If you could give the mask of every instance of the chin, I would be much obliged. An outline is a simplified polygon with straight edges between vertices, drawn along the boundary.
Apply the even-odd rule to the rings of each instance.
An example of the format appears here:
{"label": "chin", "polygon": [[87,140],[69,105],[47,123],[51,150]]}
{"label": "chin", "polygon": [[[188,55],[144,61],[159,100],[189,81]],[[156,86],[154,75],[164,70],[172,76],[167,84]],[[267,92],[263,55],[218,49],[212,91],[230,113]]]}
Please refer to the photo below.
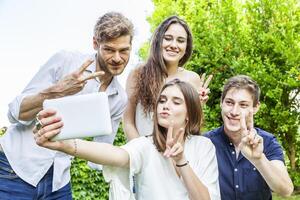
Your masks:
{"label": "chin", "polygon": [[231,125],[225,124],[224,125],[225,129],[230,132],[239,132],[240,130],[240,126]]}

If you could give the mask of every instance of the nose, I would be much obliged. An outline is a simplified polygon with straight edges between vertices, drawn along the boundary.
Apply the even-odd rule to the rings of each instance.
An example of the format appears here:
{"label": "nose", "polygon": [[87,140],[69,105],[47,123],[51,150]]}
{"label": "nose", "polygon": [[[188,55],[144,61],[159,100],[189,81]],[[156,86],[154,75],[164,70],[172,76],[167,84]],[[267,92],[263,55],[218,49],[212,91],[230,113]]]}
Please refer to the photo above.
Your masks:
{"label": "nose", "polygon": [[235,104],[237,105],[234,105],[230,111],[230,114],[233,116],[238,116],[240,112],[240,108],[239,105]]}
{"label": "nose", "polygon": [[163,105],[163,110],[170,110],[170,106],[169,101],[166,101]]}
{"label": "nose", "polygon": [[177,42],[174,38],[170,43],[170,47],[175,48],[177,47]]}
{"label": "nose", "polygon": [[122,59],[119,52],[117,51],[116,51],[113,56],[112,60],[113,62],[118,64],[119,63],[120,63]]}

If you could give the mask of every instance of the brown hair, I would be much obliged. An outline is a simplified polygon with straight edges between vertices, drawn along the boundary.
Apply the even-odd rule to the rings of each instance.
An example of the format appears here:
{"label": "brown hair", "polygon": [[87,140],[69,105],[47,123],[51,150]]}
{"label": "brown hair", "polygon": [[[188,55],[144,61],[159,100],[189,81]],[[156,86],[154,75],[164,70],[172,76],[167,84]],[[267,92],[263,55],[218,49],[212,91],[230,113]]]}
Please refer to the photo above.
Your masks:
{"label": "brown hair", "polygon": [[154,144],[159,152],[164,152],[166,147],[167,129],[163,127],[158,124],[157,113],[157,108],[159,100],[159,97],[161,94],[167,87],[174,86],[178,87],[182,93],[183,94],[187,110],[187,116],[188,120],[185,128],[184,139],[184,140],[190,135],[200,135],[200,129],[203,122],[203,114],[201,105],[198,93],[197,92],[194,88],[193,86],[186,82],[181,81],[178,79],[174,79],[163,86],[160,92],[156,101],[154,115],[154,125],[153,138]]}
{"label": "brown hair", "polygon": [[148,112],[153,111],[154,105],[164,79],[168,76],[166,67],[165,62],[163,58],[162,51],[162,46],[164,35],[170,25],[175,24],[180,24],[185,30],[187,34],[187,44],[186,51],[184,55],[179,62],[179,66],[183,66],[187,62],[190,57],[192,53],[192,35],[187,23],[183,20],[176,16],[171,16],[164,20],[157,28],[154,33],[152,38],[149,57],[146,62],[142,67],[138,69],[137,74],[136,95],[135,93],[136,100],[136,104],[139,100],[144,109],[144,112]]}
{"label": "brown hair", "polygon": [[223,89],[221,99],[221,101],[222,103],[228,91],[232,88],[241,89],[245,89],[251,93],[253,101],[253,106],[256,106],[259,102],[260,93],[260,89],[257,83],[248,76],[244,75],[236,75],[238,76],[231,77],[225,84]]}
{"label": "brown hair", "polygon": [[131,39],[130,41],[132,40],[133,34],[133,25],[131,21],[120,13],[116,12],[108,12],[99,18],[96,23],[94,27],[94,36],[97,40],[99,42],[108,41],[112,39],[115,39],[119,37],[129,35]]}

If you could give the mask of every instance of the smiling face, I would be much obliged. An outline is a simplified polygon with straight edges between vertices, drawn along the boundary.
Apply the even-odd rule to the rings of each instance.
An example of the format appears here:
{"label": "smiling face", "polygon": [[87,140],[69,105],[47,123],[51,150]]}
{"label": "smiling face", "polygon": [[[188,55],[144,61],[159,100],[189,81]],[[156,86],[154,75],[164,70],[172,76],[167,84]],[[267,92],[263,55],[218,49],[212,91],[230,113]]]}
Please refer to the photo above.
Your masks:
{"label": "smiling face", "polygon": [[98,51],[98,58],[97,58],[100,65],[101,70],[105,71],[106,76],[107,75],[111,75],[113,76],[121,74],[125,68],[129,60],[131,48],[131,36],[129,35],[125,35],[127,36],[123,36],[104,42],[97,42],[95,38],[94,41],[94,48],[99,50]]}
{"label": "smiling face", "polygon": [[163,58],[166,64],[167,65],[172,64],[176,64],[177,66],[180,60],[184,55],[186,51],[187,45],[187,33],[183,26],[178,23],[173,23],[175,24],[171,24],[165,33],[163,38],[162,47]]}
{"label": "smiling face", "polygon": [[174,129],[183,128],[184,128],[186,124],[187,114],[187,110],[185,100],[183,95],[179,88],[176,86],[170,86],[166,88],[162,92],[159,98],[159,100],[157,106],[157,114],[158,124],[164,128],[168,128],[170,124],[171,121],[173,121],[173,125]]}
{"label": "smiling face", "polygon": [[239,134],[241,128],[240,123],[241,113],[243,113],[246,117],[246,122],[249,121],[249,117],[251,116],[251,113],[255,114],[258,110],[258,104],[254,107],[253,97],[250,92],[246,89],[242,89],[232,88],[227,91],[227,92],[221,104],[221,106],[222,112],[221,110],[222,117],[224,124],[224,130],[225,132],[229,137],[235,134]]}

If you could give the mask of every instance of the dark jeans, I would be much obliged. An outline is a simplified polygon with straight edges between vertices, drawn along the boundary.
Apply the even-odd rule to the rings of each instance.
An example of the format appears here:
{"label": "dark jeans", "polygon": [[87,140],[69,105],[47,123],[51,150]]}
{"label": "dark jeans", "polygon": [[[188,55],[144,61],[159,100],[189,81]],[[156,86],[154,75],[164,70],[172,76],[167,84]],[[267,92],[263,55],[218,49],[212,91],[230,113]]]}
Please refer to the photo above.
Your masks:
{"label": "dark jeans", "polygon": [[0,199],[3,200],[72,200],[71,186],[69,182],[66,186],[65,186],[57,191],[52,192],[53,166],[52,166],[38,184],[37,187],[35,187],[27,183],[20,178],[18,176],[12,169],[4,153],[0,151]]}

